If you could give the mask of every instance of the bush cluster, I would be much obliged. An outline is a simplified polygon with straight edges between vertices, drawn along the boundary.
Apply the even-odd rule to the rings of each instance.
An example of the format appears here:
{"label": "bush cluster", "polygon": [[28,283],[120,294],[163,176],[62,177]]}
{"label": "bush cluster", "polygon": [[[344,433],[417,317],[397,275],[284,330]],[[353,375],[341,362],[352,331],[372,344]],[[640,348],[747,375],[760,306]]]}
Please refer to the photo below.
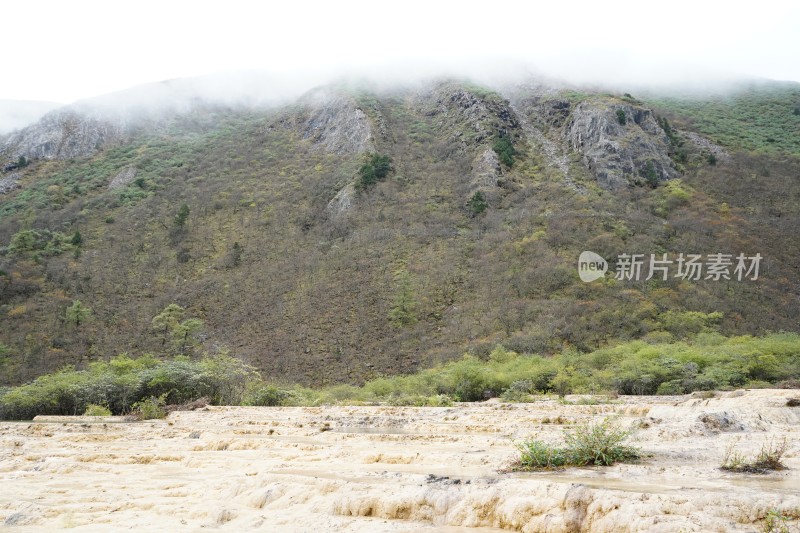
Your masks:
{"label": "bush cluster", "polygon": [[379,181],[383,180],[393,168],[390,156],[374,153],[368,155],[365,162],[358,170],[358,177],[354,186],[359,193],[364,191]]}
{"label": "bush cluster", "polygon": [[224,352],[197,360],[180,357],[165,361],[146,355],[135,359],[123,354],[106,362],[92,363],[87,370],[64,369],[56,373],[42,376],[28,384],[6,390],[0,397],[0,419],[30,419],[39,414],[60,415],[78,415],[96,409],[90,406],[104,406],[114,415],[126,414],[138,409],[150,410],[153,397],[165,404],[179,404],[206,396],[214,404],[241,404],[247,388],[259,377],[253,368]]}
{"label": "bush cluster", "polygon": [[[761,338],[744,336],[729,338],[716,334],[702,332],[683,342],[649,344],[643,341],[632,341],[587,353],[568,351],[549,357],[516,354],[498,345],[485,359],[468,355],[457,361],[451,362],[411,375],[376,379],[350,391],[350,398],[360,401],[380,401],[393,396],[428,396],[444,394],[458,401],[478,401],[501,395],[510,401],[525,401],[532,394],[610,393],[639,395],[650,394],[683,394],[695,391],[778,383],[800,375],[800,335],[790,333],[774,334]],[[673,316],[670,323],[676,333],[700,328],[715,317],[709,315]]]}
{"label": "bush cluster", "polygon": [[564,431],[564,444],[559,446],[533,438],[517,444],[521,456],[513,466],[513,470],[533,470],[552,469],[567,466],[609,466],[619,462],[632,462],[640,458],[641,454],[639,449],[626,443],[630,436],[630,432],[621,428],[616,421],[607,418],[597,422],[590,422]]}
{"label": "bush cluster", "polygon": [[[0,391],[0,419],[28,419],[39,414],[74,415],[84,413],[90,404],[107,406],[113,414],[128,414],[136,402],[158,397],[168,404],[181,404],[206,396],[212,404],[268,406],[339,404],[387,404],[418,406],[448,406],[454,401],[473,402],[499,396],[508,401],[529,401],[542,394],[598,393],[636,395],[683,394],[695,391],[790,384],[800,378],[800,334],[780,333],[758,338],[746,336],[728,338],[716,333],[700,332],[681,342],[650,344],[644,341],[632,341],[586,353],[568,350],[551,357],[519,354],[498,346],[482,357],[471,355],[412,374],[372,379],[360,386],[343,384],[315,390],[266,382],[253,368],[226,353],[193,360],[183,356],[163,361],[147,355],[135,359],[122,355],[105,362],[92,363],[86,370],[67,369],[38,378],[29,384]],[[714,319],[713,315],[694,314],[670,318],[675,333],[694,330]]]}

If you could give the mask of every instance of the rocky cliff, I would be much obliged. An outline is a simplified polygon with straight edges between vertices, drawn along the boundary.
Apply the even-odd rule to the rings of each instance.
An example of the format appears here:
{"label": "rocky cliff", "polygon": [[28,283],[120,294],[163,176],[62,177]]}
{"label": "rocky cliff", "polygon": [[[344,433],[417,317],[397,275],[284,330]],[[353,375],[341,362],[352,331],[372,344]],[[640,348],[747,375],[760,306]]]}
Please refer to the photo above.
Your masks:
{"label": "rocky cliff", "polygon": [[103,119],[89,114],[77,108],[68,107],[49,112],[37,123],[10,134],[0,141],[0,153],[6,160],[12,160],[24,155],[27,159],[67,159],[90,155],[106,145],[123,142],[129,135],[129,131],[121,121]]}
{"label": "rocky cliff", "polygon": [[366,114],[352,97],[341,91],[327,87],[314,90],[303,96],[295,110],[283,118],[280,123],[297,131],[299,135],[328,151],[337,154],[356,154],[373,150],[373,134],[371,124]]}
{"label": "rocky cliff", "polygon": [[665,180],[675,177],[677,173],[669,156],[669,138],[656,121],[652,111],[642,106],[605,98],[596,98],[583,101],[575,107],[566,125],[564,134],[570,147],[581,154],[585,165],[593,174],[602,188],[611,189],[642,183],[647,180]]}

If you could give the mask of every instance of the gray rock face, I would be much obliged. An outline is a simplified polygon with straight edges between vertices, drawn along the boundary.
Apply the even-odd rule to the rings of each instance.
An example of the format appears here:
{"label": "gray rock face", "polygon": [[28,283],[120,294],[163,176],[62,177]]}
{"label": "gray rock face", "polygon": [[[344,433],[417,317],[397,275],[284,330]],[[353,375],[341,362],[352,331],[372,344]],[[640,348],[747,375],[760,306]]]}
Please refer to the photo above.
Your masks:
{"label": "gray rock face", "polygon": [[327,205],[326,209],[329,214],[335,216],[343,213],[349,210],[352,206],[353,200],[355,196],[355,187],[352,182],[341,189]]}
{"label": "gray rock face", "polygon": [[[658,124],[650,110],[639,106],[618,102],[610,103],[604,100],[591,100],[580,103],[574,110],[565,131],[566,138],[572,149],[582,154],[584,163],[595,176],[599,184],[608,190],[642,182],[649,167],[653,168],[658,180],[670,179],[677,175],[668,154],[669,142],[666,134]],[[619,109],[625,113],[625,124],[620,124],[618,117]]]}
{"label": "gray rock face", "polygon": [[320,89],[308,94],[301,100],[299,111],[292,117],[283,121],[287,125],[297,130],[304,139],[310,140],[327,151],[339,154],[357,154],[373,150],[373,134],[369,119],[352,98],[330,89]]}
{"label": "gray rock face", "polygon": [[731,157],[728,151],[704,137],[696,133],[682,130],[678,132],[690,141],[701,150],[708,152],[710,154],[714,155],[719,162],[730,162]]}
{"label": "gray rock face", "polygon": [[48,113],[37,123],[7,136],[0,144],[0,152],[4,157],[12,160],[21,155],[31,159],[66,159],[89,155],[105,146],[124,141],[128,136],[122,123],[118,121],[109,121],[87,115],[70,108],[65,108]]}
{"label": "gray rock face", "polygon": [[19,173],[12,173],[0,179],[0,194],[6,194],[20,187],[18,182],[21,176]]}
{"label": "gray rock face", "polygon": [[117,189],[123,187],[133,181],[135,178],[137,171],[136,167],[128,167],[119,172],[110,182],[108,186],[109,190]]}
{"label": "gray rock face", "polygon": [[473,160],[471,174],[471,189],[491,189],[499,186],[502,181],[503,174],[501,165],[497,155],[492,149],[486,149]]}

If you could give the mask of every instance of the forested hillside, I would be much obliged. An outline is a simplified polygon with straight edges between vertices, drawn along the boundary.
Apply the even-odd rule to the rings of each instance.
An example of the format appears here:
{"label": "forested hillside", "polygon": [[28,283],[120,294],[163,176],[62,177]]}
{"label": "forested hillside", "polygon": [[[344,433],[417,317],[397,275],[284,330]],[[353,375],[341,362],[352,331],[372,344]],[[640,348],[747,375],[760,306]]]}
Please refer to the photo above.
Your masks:
{"label": "forested hillside", "polygon": [[[728,335],[800,330],[800,148],[800,91],[796,85],[763,85],[709,104],[682,98],[601,93],[531,84],[498,89],[445,80],[414,89],[378,90],[343,85],[319,88],[284,108],[238,108],[196,103],[190,109],[135,123],[58,109],[33,126],[0,139],[3,163],[0,192],[0,384],[18,384],[66,365],[82,366],[123,353],[198,356],[226,349],[274,378],[311,385],[357,383],[386,374],[408,373],[458,358],[466,352],[485,358],[498,343],[515,352],[551,355],[569,348],[583,353],[632,338],[660,344],[712,329]],[[762,255],[758,279],[613,278],[619,254],[667,255],[673,260],[680,254],[729,254]],[[578,277],[578,255],[588,249],[610,261],[606,278],[586,284]]]}

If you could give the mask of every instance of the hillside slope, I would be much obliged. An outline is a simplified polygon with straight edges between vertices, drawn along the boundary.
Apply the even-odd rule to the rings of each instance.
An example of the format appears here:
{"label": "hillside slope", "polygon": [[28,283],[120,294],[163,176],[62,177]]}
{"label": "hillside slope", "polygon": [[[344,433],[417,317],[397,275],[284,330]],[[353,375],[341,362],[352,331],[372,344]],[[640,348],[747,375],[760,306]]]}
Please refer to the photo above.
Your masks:
{"label": "hillside slope", "polygon": [[[691,117],[669,109],[673,129],[657,111],[633,97],[527,85],[496,91],[461,81],[443,81],[419,89],[382,92],[334,86],[315,90],[287,107],[267,109],[199,105],[114,136],[111,142],[83,142],[81,151],[42,152],[36,136],[47,121],[0,143],[10,164],[23,155],[30,163],[0,176],[8,185],[0,200],[0,384],[17,383],[67,364],[79,365],[122,352],[197,353],[227,348],[274,377],[311,384],[356,382],[385,373],[409,372],[470,351],[482,356],[498,342],[520,352],[554,353],[568,347],[586,351],[620,338],[670,339],[709,327],[731,334],[798,329],[800,249],[786,236],[799,234],[799,161],[793,153],[745,153],[736,145],[690,131]],[[584,283],[578,278],[577,259],[582,250],[593,250],[612,262],[620,254],[762,254],[759,280],[613,280]],[[186,310],[173,325],[194,317],[203,324],[188,324],[181,339],[152,321],[173,302]],[[373,153],[390,156],[393,170],[382,180],[364,185],[362,168]],[[92,310],[76,316],[75,300]]]}

